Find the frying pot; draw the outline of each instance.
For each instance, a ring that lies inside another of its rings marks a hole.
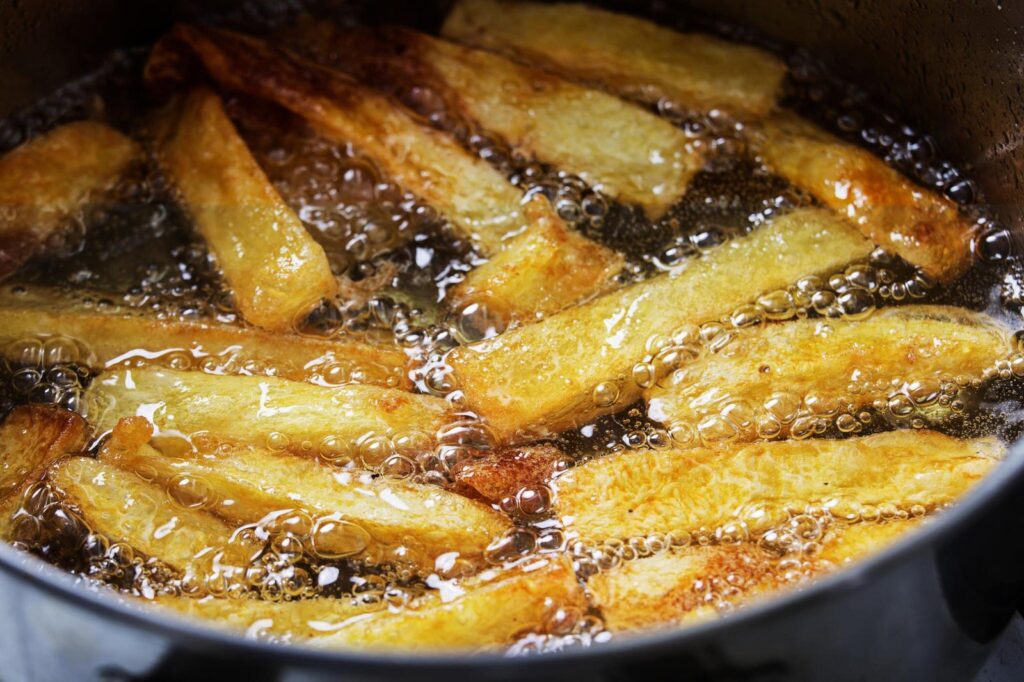
[[[511,659],[497,655],[414,657],[396,654],[324,652],[249,641],[193,623],[130,608],[31,557],[0,545],[0,680],[145,680],[198,679],[297,680],[467,679],[596,680],[715,678],[733,680],[818,679],[968,679],[980,666],[1015,608],[1024,576],[1024,444],[1017,443],[1006,462],[948,513],[880,554],[804,590],[744,609],[728,618],[685,629],[617,639],[601,646],[536,657]],[[1017,200],[1024,177],[1024,3],[931,0],[777,0],[769,4],[732,0],[663,1],[653,9],[670,13],[698,10],[750,28],[784,44],[805,46],[843,76],[858,82],[936,138],[949,158],[969,170],[979,190],[1014,236],[1024,227]],[[91,67],[110,49],[149,42],[176,20],[231,9],[232,2],[96,0],[7,0],[0,8],[0,113],[23,106]],[[366,1],[360,11],[379,21],[440,17],[444,8],[431,3]]]

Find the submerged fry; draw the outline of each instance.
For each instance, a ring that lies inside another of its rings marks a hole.
[[[797,579],[790,577],[794,570],[792,563],[782,568],[778,559],[753,544],[688,547],[622,563],[618,567],[594,575],[587,584],[610,630],[619,631],[668,626],[716,616],[715,603],[727,602],[730,606],[744,605],[780,590],[797,588],[807,580],[830,572],[846,563],[856,561],[876,551],[919,525],[916,520],[881,523],[864,522],[827,531],[820,551],[801,562]]]
[[[677,273],[661,275],[487,340],[455,349],[449,356],[449,364],[470,408],[484,417],[500,441],[519,441],[561,430],[630,404],[641,396],[641,385],[633,378],[634,367],[650,354],[649,339],[670,337],[682,327],[716,320],[765,292],[783,287],[806,275],[830,271],[869,254],[873,246],[842,220],[822,209],[801,209],[782,216],[748,236],[731,241]]]
[[[695,33],[680,33],[646,20],[575,3],[501,2],[497,0],[458,0],[443,26],[443,36],[521,58],[605,87],[625,96],[653,104],[666,101],[678,109],[702,112],[719,109],[750,117],[762,116],[774,108],[786,70],[780,59],[762,50]]]
[[[870,152],[843,141],[789,112],[781,112],[766,120],[753,137],[756,149],[773,170],[848,219],[868,238],[905,259],[939,281],[948,282],[961,275],[971,262],[972,225],[960,216],[957,207],[949,200],[913,183]]]
[[[347,453],[369,465],[377,464],[396,452],[411,452],[434,443],[438,429],[447,421],[447,409],[444,399],[373,386],[352,384],[338,387],[325,387],[273,377],[211,375],[200,372],[145,368],[137,370],[116,370],[97,377],[86,392],[85,400],[90,418],[101,432],[111,429],[121,417],[146,416],[162,431],[177,431],[186,435],[204,433],[215,439],[292,450],[300,453],[336,456]]]
[[[496,503],[514,499],[524,490],[529,490],[535,496],[525,504],[537,503],[544,504],[542,498],[554,475],[568,466],[570,460],[557,448],[548,443],[523,447],[501,448],[482,457],[473,459],[460,467],[455,473],[455,481],[460,491]],[[543,508],[532,513],[543,513],[547,509]]]
[[[204,319],[158,319],[143,312],[113,305],[98,305],[95,301],[103,298],[101,294],[69,296],[57,290],[19,287],[0,291],[0,348],[27,338],[40,337],[45,340],[70,339],[78,342],[88,354],[75,360],[99,368],[133,365],[159,364],[184,353],[199,366],[222,373],[269,372],[286,379],[331,385],[353,382],[408,389],[411,384],[406,372],[407,356],[397,344],[344,338],[324,339],[301,335],[286,335]]]
[[[517,636],[529,632],[544,632],[549,629],[548,620],[559,608],[576,615],[587,605],[568,559],[560,556],[539,560],[527,566],[502,572],[490,570],[466,580],[455,589],[455,597],[442,597],[436,592],[427,593],[400,610],[390,610],[382,606],[359,606],[347,601],[327,599],[274,603],[251,600],[230,602],[212,599],[158,598],[156,603],[188,615],[211,619],[230,627],[279,637],[294,633],[308,638],[307,643],[317,647],[404,650],[487,649],[512,643]]]
[[[707,354],[677,370],[671,377],[645,392],[649,417],[666,425],[691,427],[707,445],[722,437],[745,440],[782,437],[809,429],[817,418],[832,418],[841,413],[853,415],[880,399],[893,406],[892,416],[899,418],[937,405],[942,393],[941,378],[951,381],[955,377],[979,379],[1011,350],[1010,332],[990,317],[954,307],[922,305],[886,308],[861,321],[808,319],[761,327],[715,354]]]
[[[509,145],[544,163],[575,174],[596,189],[623,202],[641,205],[651,219],[657,218],[682,195],[691,177],[702,165],[702,154],[679,128],[636,105],[599,90],[583,87],[541,70],[520,65],[504,57],[442,40],[398,26],[372,31],[343,30],[328,21],[301,26],[292,43],[299,50],[357,76],[369,85],[407,94],[412,83],[423,84],[444,101],[448,113],[478,124],[483,130],[500,135]]]
[[[489,507],[436,486],[336,470],[309,459],[248,447],[217,448],[213,454],[184,453],[179,456],[170,455],[149,444],[153,428],[143,419],[137,417],[120,421],[99,455],[102,460],[141,474],[171,489],[182,481],[202,481],[205,508],[236,525],[255,523],[284,510],[301,509],[316,520],[310,536],[315,553],[326,558],[353,557],[412,564],[428,572],[435,570],[435,561],[443,554],[450,560],[478,561],[489,543],[512,527],[505,517]]]
[[[123,542],[150,557],[156,558],[177,571],[204,571],[206,567],[218,565],[239,569],[248,566],[253,550],[231,542],[233,528],[206,512],[186,507],[171,499],[165,490],[115,466],[89,457],[72,457],[57,463],[47,472],[47,478],[56,489],[64,502],[80,515],[91,530],[114,542]]]
[[[565,473],[556,482],[556,514],[588,544],[657,532],[689,532],[742,521],[753,532],[770,526],[790,511],[798,514],[810,505],[823,505],[839,518],[860,513],[868,507],[889,504],[908,510],[917,504],[929,511],[957,499],[998,463],[1006,447],[994,439],[960,440],[927,430],[902,430],[843,440],[783,441],[708,449],[627,452],[594,460]]]
[[[82,121],[64,125],[26,143],[0,158],[0,228],[0,280],[14,272],[42,247],[85,202],[99,194],[112,188],[120,176],[132,163],[143,158],[142,150],[136,143],[110,127],[96,122]]]
[[[182,200],[215,257],[220,270],[234,294],[235,302],[243,317],[254,325],[275,331],[286,331],[295,327],[300,318],[326,298],[332,298],[339,290],[323,248],[310,236],[295,213],[284,202],[260,168],[229,119],[218,96],[205,88],[196,88],[182,102],[171,132],[159,147],[159,159],[172,178]]]
[[[544,197],[534,197],[524,209],[531,225],[527,232],[511,241],[505,250],[469,272],[465,279],[450,291],[450,307],[464,312],[472,305],[482,306],[489,317],[506,325],[514,321],[527,322],[544,317],[613,287],[613,276],[620,272],[624,264],[624,257],[569,229]]]

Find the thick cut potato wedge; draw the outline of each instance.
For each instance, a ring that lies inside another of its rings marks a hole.
[[[650,218],[656,219],[682,196],[692,176],[703,165],[703,155],[678,128],[640,107],[596,89],[583,87],[539,69],[519,65],[505,57],[445,41],[404,28],[391,27],[375,31],[342,29],[328,22],[308,23],[296,29],[295,49],[356,76],[368,84],[401,94],[415,84],[427,87],[444,100],[448,113],[476,124],[484,130],[500,135],[508,144],[542,162],[577,175],[593,187],[620,201],[642,206]]]
[[[20,406],[12,411],[0,426],[0,539],[10,541],[19,540],[19,519],[15,516],[22,502],[22,496],[30,486],[40,481],[51,464],[69,454],[83,450],[86,445],[86,425],[84,420],[75,413],[53,407],[37,405]]]
[[[972,225],[960,216],[957,207],[949,200],[913,183],[870,152],[843,141],[789,112],[781,112],[766,120],[753,135],[755,147],[766,163],[776,172],[849,220],[868,238],[905,259],[939,281],[948,282],[961,275],[971,262]]]
[[[86,355],[78,361],[100,368],[159,364],[183,353],[191,357],[195,365],[220,373],[270,373],[286,379],[329,385],[360,383],[406,389],[412,386],[405,369],[409,359],[397,344],[344,338],[324,339],[301,335],[281,335],[254,328],[222,323],[211,320],[159,319],[125,307],[85,303],[81,294],[69,295],[52,289],[19,287],[17,291],[0,289],[0,317],[5,322],[0,329],[0,349],[14,342],[36,337],[69,338],[81,344]],[[104,298],[101,293],[87,296],[94,301]]]
[[[138,417],[121,420],[102,449],[99,459],[136,472],[171,489],[183,481],[201,482],[204,508],[236,525],[257,523],[278,511],[300,509],[317,520],[310,540],[316,552],[327,558],[371,556],[375,561],[410,563],[427,572],[435,570],[435,560],[443,554],[457,553],[464,561],[479,561],[489,543],[509,530],[512,523],[490,507],[435,486],[334,470],[313,460],[251,447],[221,447],[211,454],[187,453],[179,457],[167,454],[148,444],[153,429],[146,420]]]
[[[643,389],[633,378],[634,367],[651,354],[649,339],[670,337],[682,327],[716,320],[765,292],[784,287],[804,275],[827,272],[868,255],[873,247],[849,225],[826,210],[801,209],[782,216],[748,236],[723,245],[704,258],[692,261],[679,273],[661,275],[562,312],[541,321],[453,351],[448,361],[471,409],[485,418],[499,440],[516,442],[559,431],[634,402]]]
[[[44,245],[85,202],[112,188],[120,176],[134,162],[143,159],[143,152],[137,144],[112,128],[98,122],[82,121],[64,125],[26,143],[0,158],[0,280],[13,273]]]
[[[443,598],[433,591],[400,610],[354,605],[348,602],[324,599],[279,603],[235,600],[235,608],[228,607],[223,600],[175,598],[158,598],[156,603],[189,615],[212,619],[234,628],[280,636],[292,633],[309,638],[307,643],[317,647],[430,651],[468,649],[487,649],[509,644],[519,635],[528,632],[544,632],[548,627],[547,620],[559,609],[579,614],[587,605],[568,558],[560,556],[538,560],[527,566],[502,572],[490,570],[468,579],[456,588],[458,596]]]
[[[211,250],[244,318],[254,325],[274,331],[292,330],[303,316],[322,301],[338,293],[338,284],[332,273],[325,252],[275,190],[254,159],[228,117],[218,96],[202,86],[189,93],[185,99],[163,113],[174,118],[169,136],[159,145],[158,158],[173,180],[183,202]]]
[[[718,108],[745,117],[760,117],[774,108],[786,70],[781,60],[762,50],[725,41],[707,35],[679,33],[646,20],[575,3],[501,2],[497,0],[458,0],[441,31],[446,37],[514,56],[605,87],[619,94],[653,104],[665,99],[678,109],[703,112]]]
[[[136,370],[116,370],[97,377],[86,392],[86,406],[91,420],[101,432],[112,429],[121,417],[146,416],[162,431],[176,431],[186,435],[204,433],[216,439],[279,449],[288,449],[305,454],[352,454],[368,465],[376,464],[396,452],[414,452],[435,442],[437,431],[447,420],[446,402],[439,398],[373,386],[351,384],[339,387],[324,387],[272,377],[224,376],[195,372],[147,368]]]
[[[234,529],[215,517],[203,511],[186,507],[173,500],[163,488],[145,481],[137,475],[89,457],[72,457],[56,463],[47,473],[47,478],[68,506],[79,513],[92,532],[98,533],[113,542],[123,542],[146,555],[157,559],[179,572],[191,572],[202,575],[211,567],[218,566],[236,570],[246,568],[255,550],[231,541]]]
[[[708,445],[723,437],[744,440],[785,437],[817,417],[833,418],[840,413],[854,413],[878,400],[895,400],[896,412],[916,413],[936,405],[941,395],[940,378],[968,377],[976,380],[1011,351],[1010,332],[988,316],[953,307],[921,305],[884,309],[861,321],[808,319],[762,327],[714,354],[708,354],[676,371],[671,377],[645,392],[650,417],[666,425],[689,425]]]
[[[197,56],[211,77],[222,87],[275,102],[305,119],[324,136],[337,141],[351,143],[376,162],[384,172],[438,210],[487,256],[501,251],[505,240],[524,229],[520,192],[486,162],[469,154],[446,134],[420,124],[396,102],[342,74],[298,58],[257,39],[230,32],[181,25],[155,48],[146,72],[166,73],[166,64],[183,44]]]
[[[890,504],[907,510],[916,504],[928,511],[956,500],[999,462],[1006,448],[995,439],[960,440],[927,430],[902,430],[843,440],[780,441],[723,448],[628,452],[597,459],[569,471],[556,480],[556,514],[585,542],[592,544],[609,539],[623,539],[651,533],[689,532],[743,522],[752,533],[774,525],[790,511],[800,513],[809,506],[824,506],[841,518],[857,515],[869,507]]]
[[[689,547],[627,562],[590,578],[588,585],[609,629],[615,632],[668,626],[717,616],[715,602],[725,602],[731,606],[744,605],[782,590],[797,588],[807,580],[830,572],[846,563],[856,561],[882,548],[919,525],[917,520],[897,521],[882,523],[860,523],[827,531],[820,551],[803,562],[797,579],[786,579],[793,570],[792,564],[781,567],[778,560],[753,544]]]
[[[527,232],[511,241],[506,249],[468,273],[465,280],[451,290],[451,307],[464,311],[473,303],[487,310],[488,317],[507,324],[515,321],[528,322],[553,314],[577,302],[613,288],[613,276],[620,272],[624,264],[624,257],[569,229],[544,197],[534,197],[524,209],[531,225]]]

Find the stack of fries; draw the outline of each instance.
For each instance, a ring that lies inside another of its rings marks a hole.
[[[436,38],[406,28],[348,29],[307,19],[270,41],[213,28],[179,25],[156,44],[146,67],[147,83],[165,98],[137,142],[100,123],[72,123],[40,136],[0,159],[0,201],[10,213],[0,226],[0,276],[12,275],[55,236],[80,205],[103,197],[134,164],[156,163],[211,253],[240,320],[162,318],[42,286],[10,286],[0,294],[0,341],[7,350],[72,339],[92,377],[75,411],[39,404],[17,406],[0,426],[0,528],[5,539],[39,553],[60,540],[54,517],[74,525],[87,552],[133,557],[113,573],[93,572],[142,601],[264,637],[328,647],[436,650],[508,646],[527,633],[556,637],[663,627],[709,617],[835,569],[874,551],[950,504],[1001,461],[1005,446],[995,438],[963,439],[935,431],[965,411],[972,389],[1024,368],[1005,325],[979,312],[918,302],[877,311],[869,258],[881,247],[917,269],[923,282],[951,283],[970,266],[972,226],[949,201],[905,179],[879,159],[779,107],[785,66],[768,52],[583,6],[459,0]],[[223,98],[239,96],[284,108],[328,141],[352,146],[398,185],[432,208],[476,251],[478,264],[442,301],[453,316],[476,305],[501,321],[502,333],[456,347],[435,362],[446,378],[445,391],[422,391],[423,355],[389,337],[313,337],[296,331],[313,310],[342,294],[325,250],[266,176],[230,117]],[[682,199],[711,154],[708,145],[649,109],[658,101],[678,111],[723,113],[741,122],[751,155],[814,199],[669,271],[627,284],[624,254],[572,225],[542,193],[524,189],[467,146],[468,130],[491,135],[525,158],[570,174],[655,223]],[[663,430],[640,447],[590,458],[567,450],[564,432],[592,429],[596,419],[638,409]],[[427,117],[408,84],[424,83],[448,116]],[[836,293],[825,285],[836,276],[852,285]]]

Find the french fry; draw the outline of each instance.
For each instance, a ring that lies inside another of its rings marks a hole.
[[[526,632],[544,632],[548,627],[546,621],[558,608],[577,613],[586,608],[586,602],[569,562],[564,556],[539,560],[528,566],[501,572],[490,570],[466,580],[459,588],[462,594],[446,601],[434,591],[418,599],[409,606],[393,611],[382,607],[356,606],[344,601],[323,599],[277,603],[232,600],[233,608],[224,600],[159,597],[155,603],[188,615],[212,619],[230,627],[279,636],[295,633],[309,638],[305,643],[318,647],[427,651],[492,648],[509,644],[519,635]]]
[[[112,188],[120,176],[134,162],[143,159],[142,150],[136,143],[108,126],[96,122],[82,121],[64,125],[26,143],[0,158],[0,275],[0,280],[14,272],[45,244],[85,202]]]
[[[642,388],[633,378],[633,368],[650,354],[649,339],[671,337],[680,327],[716,320],[761,294],[788,285],[804,275],[827,272],[868,255],[873,246],[839,218],[821,209],[800,209],[780,217],[746,237],[732,241],[688,265],[680,272],[656,277],[487,340],[455,349],[447,359],[471,409],[485,418],[497,438],[506,442],[520,442],[561,430],[624,407],[640,397]]]
[[[800,513],[808,506],[823,505],[839,517],[855,516],[871,506],[890,504],[906,509],[918,505],[929,511],[954,501],[999,462],[1006,448],[995,439],[960,440],[928,430],[901,430],[845,440],[817,439],[750,444],[723,448],[628,452],[597,459],[570,470],[556,480],[555,510],[569,530],[575,531],[583,541],[592,544],[609,539],[622,539],[654,532],[690,532],[743,522],[751,533],[768,527],[790,512]]]
[[[348,452],[368,465],[376,464],[396,452],[409,453],[435,442],[437,430],[447,421],[446,402],[440,398],[373,386],[351,384],[338,387],[324,387],[272,377],[226,376],[165,369],[144,368],[137,370],[116,370],[97,377],[86,392],[85,401],[90,419],[101,432],[112,429],[121,417],[146,416],[162,431],[177,431],[187,435],[205,433],[216,439],[311,454],[327,450],[332,455]]]
[[[185,352],[196,364],[218,372],[272,373],[286,379],[329,385],[352,382],[407,389],[412,385],[406,373],[407,356],[396,344],[344,338],[324,339],[301,335],[286,335],[208,320],[160,319],[121,306],[88,304],[80,292],[73,296],[51,289],[34,287],[0,290],[0,316],[4,321],[0,334],[0,347],[31,337],[65,337],[79,341],[90,356],[79,360],[99,368],[156,364]],[[86,296],[94,301],[103,298],[102,294]]]
[[[160,143],[158,157],[174,182],[184,204],[213,253],[243,317],[255,325],[273,331],[293,330],[300,318],[326,298],[332,298],[339,290],[323,248],[310,236],[295,213],[283,201],[255,161],[227,115],[218,96],[203,86],[192,91],[184,100],[163,113],[175,118],[170,123],[174,130]]]
[[[716,354],[707,354],[677,370],[672,376],[645,392],[650,418],[670,426],[688,425],[708,444],[721,437],[744,440],[787,437],[820,417],[834,418],[839,413],[854,414],[878,400],[897,401],[897,412],[917,413],[938,403],[941,393],[940,377],[964,377],[978,379],[1011,351],[1010,332],[990,317],[954,307],[922,305],[887,308],[859,321],[807,319],[762,327]]]
[[[789,112],[781,112],[766,120],[752,136],[757,151],[773,170],[849,220],[868,238],[883,247],[892,251],[941,282],[949,282],[961,275],[971,262],[972,225],[960,216],[957,208],[951,201],[913,183],[870,152],[843,141]]]
[[[486,256],[495,256],[507,247],[511,251],[499,263],[507,292],[517,295],[538,282],[530,260],[537,254],[526,246],[539,239],[556,239],[558,249],[545,254],[547,270],[573,274],[557,288],[548,285],[522,299],[508,298],[503,303],[517,317],[548,313],[569,305],[601,288],[607,277],[597,277],[621,262],[612,251],[572,234],[549,206],[543,211],[524,212],[522,194],[493,167],[468,152],[446,134],[419,123],[399,103],[341,73],[301,59],[258,40],[230,32],[179,26],[153,59],[157,64],[168,59],[159,53],[183,42],[198,56],[211,76],[223,87],[276,102],[308,121],[323,135],[338,142],[352,142],[379,165],[390,177],[437,209]],[[538,237],[525,243],[514,238],[534,229]],[[588,269],[577,273],[576,268],[586,261]],[[530,224],[534,219],[543,219],[539,226]]]
[[[501,2],[496,0],[458,0],[441,30],[445,37],[508,54],[605,87],[614,92],[652,104],[666,99],[679,109],[701,112],[720,109],[746,117],[760,117],[774,108],[786,70],[780,59],[762,50],[695,33],[680,33],[645,20],[576,3]]]
[[[514,321],[529,322],[555,313],[572,304],[612,288],[612,278],[624,265],[624,257],[568,229],[544,197],[534,197],[523,209],[531,224],[530,229],[509,243],[507,248],[468,273],[465,279],[450,291],[450,306],[457,310],[465,310],[472,304],[482,305],[489,315],[507,324]]]
[[[575,174],[595,188],[621,201],[640,205],[653,220],[680,198],[694,173],[702,167],[703,155],[680,129],[640,107],[599,90],[583,87],[538,69],[520,65],[504,57],[460,45],[397,26],[371,31],[342,29],[328,21],[301,25],[292,44],[319,59],[350,73],[372,86],[402,91],[414,83],[423,83],[442,98],[455,114],[501,136],[508,144],[540,161]]]
[[[710,593],[731,606],[746,605],[773,593],[797,588],[810,579],[826,574],[847,563],[856,561],[876,551],[919,525],[916,520],[894,521],[883,523],[864,522],[827,531],[820,552],[802,562],[799,580],[788,579],[787,574],[793,572],[792,565],[780,566],[779,560],[753,544],[688,547],[630,561],[591,577],[588,585],[609,629],[616,632],[674,625],[714,617],[718,613],[709,600]]]
[[[557,448],[547,443],[519,448],[503,448],[466,463],[455,472],[455,480],[460,492],[496,503],[515,497],[525,489],[537,491],[543,486],[548,486],[555,474],[568,466],[568,458]]]
[[[53,407],[38,405],[26,405],[14,409],[0,426],[0,538],[10,541],[18,539],[18,520],[14,515],[22,501],[22,495],[29,486],[40,481],[48,467],[57,460],[67,455],[84,449],[86,445],[86,432],[85,421],[75,413]]]
[[[511,523],[501,514],[482,504],[436,486],[338,471],[311,460],[249,447],[220,448],[210,455],[187,453],[179,457],[169,456],[148,443],[153,431],[147,420],[137,417],[120,421],[100,453],[101,460],[138,473],[169,488],[182,481],[202,481],[205,508],[235,525],[254,524],[281,510],[300,509],[318,520],[310,538],[318,554],[331,558],[372,556],[375,560],[413,564],[429,573],[434,570],[437,557],[457,553],[464,561],[480,561],[487,545],[510,529]]]
[[[80,514],[90,529],[114,542],[122,542],[180,572],[203,570],[205,566],[221,566],[242,569],[248,565],[254,550],[231,541],[234,529],[215,517],[203,511],[186,507],[174,501],[164,489],[143,480],[135,474],[89,457],[71,457],[56,463],[47,473],[47,478],[67,505]]]

